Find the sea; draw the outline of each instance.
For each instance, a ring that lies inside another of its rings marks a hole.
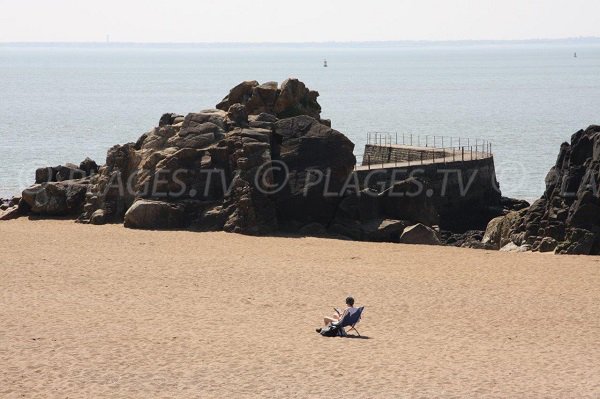
[[[35,168],[69,162],[78,163],[87,156],[104,164],[107,150],[115,144],[131,142],[155,126],[163,113],[172,112],[183,114],[213,107],[237,84],[244,80],[281,81],[295,76],[319,92],[323,118],[331,119],[333,127],[347,135],[356,145],[355,153],[361,155],[369,132],[387,132],[392,137],[437,138],[465,138],[491,141],[498,179],[503,195],[530,200],[537,198],[543,193],[545,175],[554,163],[561,143],[569,140],[573,133],[592,124],[600,124],[600,41],[568,41],[428,43],[424,42],[394,43],[232,44],[0,44],[0,197],[9,197],[33,183]]]

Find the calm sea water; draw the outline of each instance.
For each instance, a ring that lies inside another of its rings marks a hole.
[[[364,46],[261,46],[220,48],[216,46],[0,46],[0,196],[12,195],[32,183],[34,168],[68,162],[77,163],[87,156],[104,163],[107,148],[115,144],[134,141],[143,133],[156,125],[163,112],[185,113],[213,107],[235,84],[247,79],[283,81],[286,77],[297,77],[319,92],[324,118],[332,118],[333,126],[356,142],[356,153],[361,155],[367,132],[378,130],[418,135],[457,136],[488,139],[493,142],[498,177],[504,194],[529,200],[542,194],[544,176],[555,160],[560,144],[578,129],[600,122],[600,44],[547,44]],[[326,57],[329,68],[321,66]]]

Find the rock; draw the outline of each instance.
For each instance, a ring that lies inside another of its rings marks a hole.
[[[557,245],[558,244],[556,240],[550,237],[544,237],[541,241],[538,248],[539,252],[549,252],[554,251]]]
[[[592,251],[596,238],[595,234],[584,229],[573,228],[568,231],[564,241],[558,244],[555,249],[555,253],[565,255],[587,255],[592,254]]]
[[[175,124],[183,121],[183,117],[184,116],[173,113],[166,113],[161,116],[161,117],[159,121],[159,125],[157,126],[161,127]]]
[[[502,252],[526,252],[531,250],[531,247],[527,244],[526,244],[519,246],[512,242],[510,242],[504,246],[499,250]]]
[[[79,179],[86,177],[86,173],[80,169],[75,165],[69,164],[52,167],[38,168],[35,173],[35,183],[40,184],[48,182],[55,182],[68,180]]]
[[[224,111],[228,110],[230,106],[236,103],[242,104],[246,104],[252,95],[254,87],[258,86],[260,84],[256,81],[244,81],[231,89],[229,93],[220,103],[216,105],[216,108]]]
[[[65,181],[36,184],[23,191],[22,198],[27,205],[31,212],[40,215],[55,216],[71,215],[81,213],[85,199],[85,195],[89,185],[89,179],[66,180]]]
[[[332,221],[342,197],[344,188],[353,170],[356,160],[353,153],[354,145],[345,135],[322,124],[313,118],[306,116],[298,116],[277,121],[273,126],[274,143],[271,153],[272,158],[277,161],[277,169],[273,177],[275,186],[282,189],[273,195],[280,221],[285,224],[295,221],[305,224],[315,222],[329,225]],[[288,173],[284,173],[283,166],[288,169]]]
[[[18,218],[21,214],[20,214],[18,206],[13,206],[11,207],[6,207],[5,209],[1,209],[0,212],[0,221],[4,221]]]
[[[376,219],[362,224],[363,238],[365,241],[380,242],[400,242],[400,237],[408,224],[406,221],[387,219]]]
[[[225,111],[228,111],[231,106],[237,103],[245,106],[246,110],[249,115],[264,113],[272,114],[279,118],[286,118],[303,115],[311,116],[319,121],[321,108],[317,101],[318,92],[307,89],[305,85],[297,79],[288,79],[281,84],[281,88],[279,89],[276,82],[268,82],[260,85],[257,81],[247,81],[243,82],[231,89],[229,95],[224,98],[215,108]]]
[[[424,225],[420,223],[417,224],[409,227],[407,227],[404,231],[400,237],[399,242],[405,244],[437,245],[441,245],[441,243],[436,232],[431,228]]]
[[[161,201],[147,200],[137,200],[125,213],[124,225],[129,228],[146,229],[170,229],[183,227],[185,223],[185,214],[183,206],[176,204]]]
[[[81,170],[84,172],[85,176],[92,176],[92,175],[97,173],[99,168],[96,162],[88,157],[88,158],[81,162],[79,166],[79,170]]]
[[[227,117],[231,124],[240,127],[244,127],[248,125],[248,115],[246,111],[246,107],[241,104],[237,103],[231,105],[228,110]]]
[[[95,225],[102,225],[106,223],[106,215],[104,210],[102,209],[98,209],[94,211],[93,212],[90,218],[89,223]]]
[[[501,216],[493,219],[489,222],[483,237],[482,242],[484,244],[488,244],[490,248],[499,249],[512,242],[517,231],[517,226],[523,223],[523,219],[528,211],[528,208],[517,211],[513,211],[504,216]]]
[[[551,251],[556,244],[555,254],[600,254],[600,198],[597,185],[600,180],[600,126],[590,126],[585,130],[581,130],[572,135],[570,143],[562,143],[555,165],[548,172],[545,180],[546,189],[542,197],[523,211],[522,218],[509,226],[506,235],[523,242],[530,243],[535,250]]]
[[[274,111],[276,116],[280,118],[284,118],[302,115],[308,115],[318,120],[320,117],[321,108],[317,101],[318,92],[308,90],[304,84],[297,79],[288,79],[282,83],[280,93],[275,103]]]
[[[514,211],[518,211],[529,207],[531,205],[527,202],[528,201],[511,198],[505,197],[501,197],[500,200],[500,204],[507,212]]]

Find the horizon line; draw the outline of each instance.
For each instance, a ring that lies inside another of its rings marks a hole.
[[[514,43],[551,42],[584,41],[595,41],[600,42],[600,36],[580,36],[576,37],[548,38],[510,39],[462,39],[444,40],[424,39],[402,40],[357,40],[339,41],[335,40],[325,41],[251,41],[247,42],[241,41],[220,41],[205,42],[199,41],[181,42],[177,41],[165,42],[116,41],[47,41],[0,41],[0,45],[83,45],[87,44],[118,45],[221,45],[328,45],[345,45],[400,44],[491,44]]]

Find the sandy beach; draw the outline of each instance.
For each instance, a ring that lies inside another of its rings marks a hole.
[[[116,225],[98,226],[79,225],[69,221],[30,221],[23,219],[0,223],[0,398],[119,398],[322,397],[388,398],[397,397],[600,397],[600,257],[564,257],[531,253],[517,254],[453,248],[355,242],[315,238],[253,237],[223,233],[197,233],[181,231],[136,231]],[[359,330],[365,339],[323,338],[313,330],[349,293],[366,309]]]

